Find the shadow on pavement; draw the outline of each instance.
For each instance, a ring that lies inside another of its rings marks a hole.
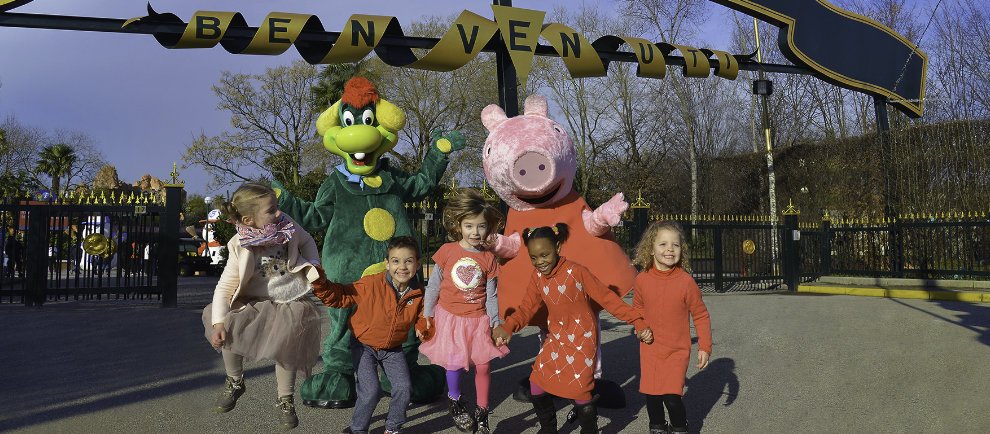
[[[740,383],[735,371],[735,361],[730,358],[717,358],[709,363],[706,369],[699,371],[686,381],[686,391],[683,398],[686,407],[690,430],[694,433],[702,431],[705,420],[715,406],[724,399],[723,406],[728,406],[733,404],[738,396],[740,389]],[[696,360],[691,360],[692,365]]]

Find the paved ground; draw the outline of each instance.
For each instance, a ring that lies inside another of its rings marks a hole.
[[[690,370],[685,400],[694,431],[721,433],[758,432],[781,433],[860,432],[987,432],[990,425],[986,399],[990,384],[990,304],[836,296],[769,294],[706,295],[714,322],[714,359],[707,371]],[[164,309],[147,302],[65,302],[48,304],[42,310],[0,304],[0,431],[51,432],[267,432],[276,430],[273,365],[261,363],[246,365],[248,390],[234,411],[220,416],[209,411],[224,376],[220,359],[204,340],[199,318],[202,306],[209,301],[213,278],[181,278],[179,309]],[[638,352],[628,326],[609,323],[604,338],[606,376],[623,384],[630,402],[625,410],[602,410],[601,424],[605,433],[646,433],[646,412],[637,390]],[[531,407],[511,400],[512,385],[526,373],[537,343],[531,331],[513,339],[511,357],[496,364],[493,376],[494,425],[500,433],[536,432]],[[336,433],[349,424],[350,410],[320,410],[299,406],[300,432]],[[438,404],[410,408],[406,433],[456,432]],[[382,433],[387,398],[382,400],[372,426],[374,433]],[[561,432],[577,432],[571,426]]]

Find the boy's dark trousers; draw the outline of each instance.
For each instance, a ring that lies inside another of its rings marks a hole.
[[[381,392],[378,375],[378,366],[381,365],[392,387],[388,415],[386,419],[385,429],[389,431],[399,431],[406,420],[406,410],[410,402],[411,382],[408,367],[401,346],[392,349],[376,350],[366,345],[358,343],[351,347],[353,362],[356,369],[356,388],[357,396],[350,430],[355,434],[367,432],[375,409],[379,400]]]

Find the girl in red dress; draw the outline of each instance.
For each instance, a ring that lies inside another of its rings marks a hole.
[[[597,318],[591,306],[592,299],[619,319],[634,325],[640,340],[648,343],[653,341],[652,332],[643,320],[643,313],[625,303],[581,265],[559,256],[561,244],[567,239],[568,226],[559,223],[551,227],[542,227],[523,231],[523,238],[535,269],[521,304],[506,316],[504,324],[493,329],[492,336],[496,345],[506,345],[512,334],[527,325],[533,315],[541,306],[546,305],[548,314],[547,327],[549,332],[535,361],[530,379],[532,402],[540,423],[540,434],[557,433],[557,424],[553,396],[573,399],[582,434],[597,433],[597,409],[591,393],[594,386],[594,369],[596,362]]]
[[[653,345],[640,345],[641,384],[640,390],[646,397],[651,434],[688,432],[685,407],[682,398],[691,349],[690,321],[693,319],[699,342],[697,369],[704,369],[708,365],[712,349],[712,337],[710,317],[697,284],[687,271],[687,247],[683,230],[676,222],[654,222],[646,231],[637,246],[635,261],[644,269],[635,280],[633,306],[643,311],[649,327],[657,330]],[[671,417],[669,427],[664,416],[664,406]]]

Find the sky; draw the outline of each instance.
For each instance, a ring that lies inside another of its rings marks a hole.
[[[215,135],[229,129],[230,115],[217,109],[217,99],[211,89],[224,71],[257,75],[271,67],[289,64],[301,58],[293,48],[278,56],[232,55],[219,46],[209,49],[167,50],[149,35],[0,27],[0,120],[12,115],[21,125],[46,129],[61,129],[86,133],[108,162],[117,168],[121,181],[133,182],[146,173],[166,180],[174,162],[181,166],[185,147],[199,134]],[[490,0],[413,0],[397,1],[375,0],[350,1],[328,0],[158,0],[150,3],[159,12],[172,12],[186,22],[198,10],[241,12],[250,26],[257,26],[269,12],[287,12],[317,15],[326,30],[341,31],[351,13],[395,16],[405,29],[424,16],[452,16],[466,9],[493,20]],[[146,15],[146,2],[137,0],[36,0],[11,12],[129,19]],[[728,50],[729,10],[712,3],[708,20],[696,40],[675,42]],[[179,171],[189,193],[207,195],[234,189],[207,190],[208,174],[194,165]],[[513,0],[513,6],[550,12],[555,5],[575,5],[574,1]],[[586,4],[612,11],[620,2],[603,0]],[[584,35],[592,40],[601,35]]]

